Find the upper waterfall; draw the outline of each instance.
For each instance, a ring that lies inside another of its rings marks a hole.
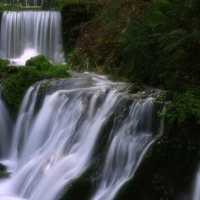
[[[1,43],[0,57],[6,59],[10,59],[25,65],[26,60],[30,58],[39,54],[43,54],[48,59],[55,63],[60,63],[65,61],[63,49],[62,44],[61,19],[61,13],[54,11],[55,12],[49,11],[25,11],[21,12],[4,12],[2,16],[0,41]]]

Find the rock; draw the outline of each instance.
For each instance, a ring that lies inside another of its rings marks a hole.
[[[6,166],[0,163],[0,171],[6,171],[7,170]]]

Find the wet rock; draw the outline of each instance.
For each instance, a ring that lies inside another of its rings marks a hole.
[[[7,170],[6,166],[0,163],[0,171],[6,171]]]

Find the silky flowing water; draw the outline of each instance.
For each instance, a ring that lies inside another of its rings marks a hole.
[[[26,60],[37,55],[42,54],[48,59],[55,63],[61,63],[65,61],[64,56],[62,45],[61,19],[61,12],[51,11],[33,11],[13,12],[9,12],[5,11],[2,16],[1,26],[0,45],[0,57],[4,59],[9,59],[15,62],[19,65],[25,65]]]
[[[86,73],[81,75],[75,73],[74,77],[57,81],[37,83],[29,88],[24,98],[15,123],[13,124],[8,109],[4,106],[5,102],[2,97],[0,102],[1,110],[1,118],[0,131],[1,137],[0,141],[1,157],[0,163],[5,164],[9,172],[12,172],[10,178],[0,180],[0,200],[39,200],[43,199],[54,200],[58,199],[63,195],[63,191],[67,192],[69,185],[73,185],[73,180],[75,180],[89,168],[95,159],[96,149],[101,140],[108,121],[112,121],[112,126],[106,140],[107,151],[103,160],[103,166],[99,171],[97,176],[93,178],[99,181],[93,180],[95,186],[90,198],[92,200],[112,200],[123,184],[132,177],[146,151],[156,138],[153,132],[156,98],[161,91],[156,91],[149,96],[141,92],[134,94],[129,94],[128,90],[129,85],[125,83],[115,82],[111,82],[104,76]],[[11,128],[12,123],[15,129]]]
[[[193,193],[192,200],[199,200],[200,198],[200,189],[199,191],[200,185],[200,168],[197,173],[195,182],[194,189]]]

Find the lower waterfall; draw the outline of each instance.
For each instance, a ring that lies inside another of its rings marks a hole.
[[[199,191],[200,185],[200,169],[199,169],[196,175],[195,186],[194,188],[192,200],[199,200],[200,198],[200,189]]]
[[[106,126],[109,121],[113,123],[104,145],[108,147],[107,148],[102,167],[96,176],[93,176],[94,187],[90,199],[93,200],[112,200],[124,183],[128,180],[132,178],[146,151],[153,142],[157,133],[154,133],[155,127],[156,98],[160,92],[155,90],[149,96],[144,92],[139,92],[135,94],[129,94],[129,84],[109,81],[106,76],[86,73],[81,75],[75,73],[74,77],[57,81],[36,83],[30,87],[23,100],[13,131],[3,127],[10,123],[8,119],[8,111],[4,108],[5,112],[1,113],[1,118],[6,123],[0,123],[0,144],[1,156],[0,163],[4,164],[11,173],[10,178],[0,180],[0,200],[57,200],[61,198],[63,194],[67,192],[67,188],[74,184],[72,182],[82,175],[91,165],[94,159]],[[9,141],[9,145],[5,146],[4,137]],[[4,105],[2,97],[0,100],[0,106]]]

